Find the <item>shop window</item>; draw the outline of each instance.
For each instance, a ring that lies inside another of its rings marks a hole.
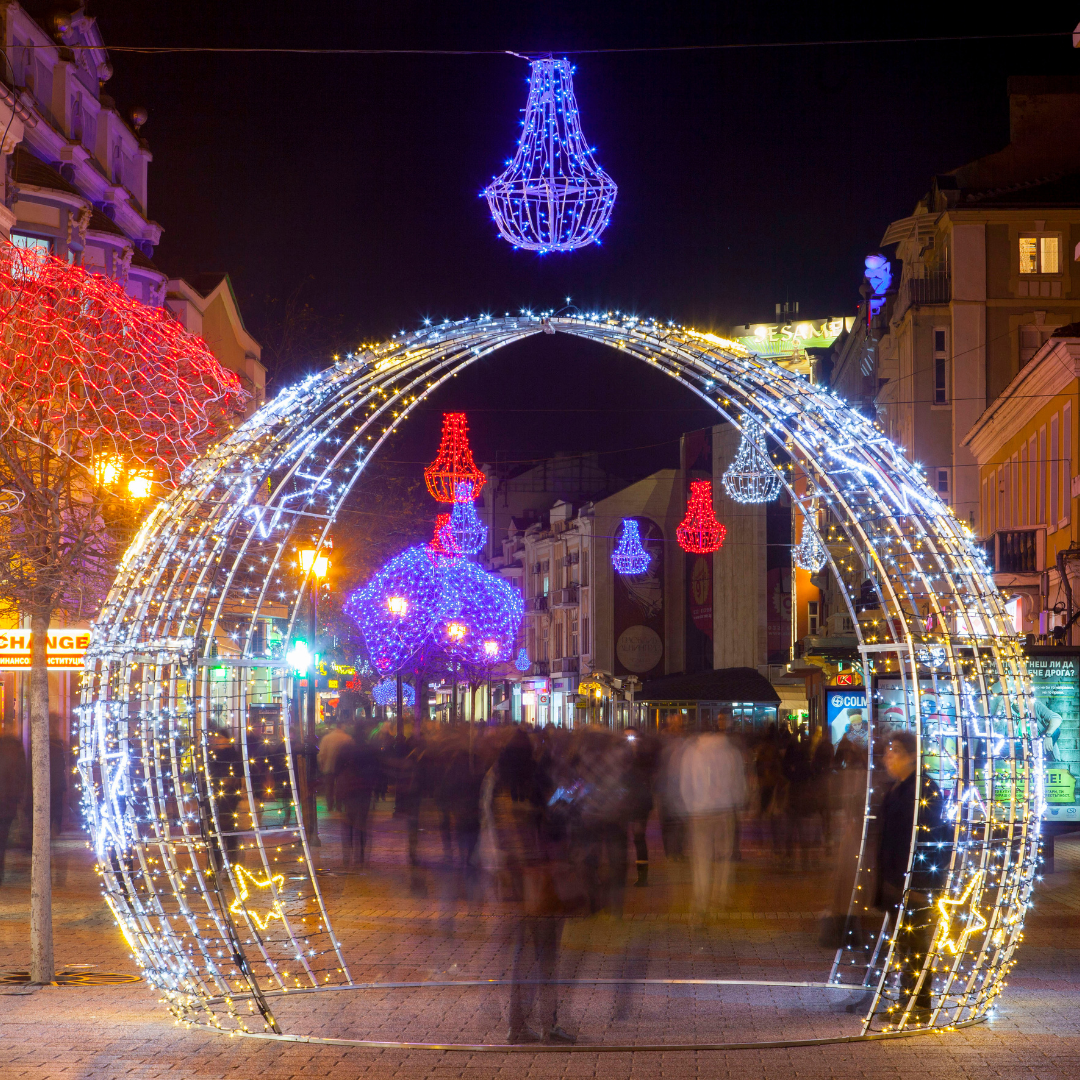
[[[934,375],[934,405],[947,405],[949,401],[948,388],[948,368],[947,331],[943,328],[934,328],[933,333],[933,339],[934,349],[933,353]]]
[[[1040,234],[1023,235],[1019,237],[1019,269],[1021,274],[1061,274],[1061,238],[1059,234]]]

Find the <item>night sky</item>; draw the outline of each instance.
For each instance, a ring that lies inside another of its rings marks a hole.
[[[498,237],[479,191],[513,151],[526,94],[527,63],[511,56],[322,56],[279,54],[111,54],[116,73],[107,87],[125,114],[136,104],[149,109],[150,213],[165,229],[155,260],[172,275],[228,270],[250,327],[278,368],[277,383],[327,362],[331,352],[432,319],[556,306],[568,295],[584,309],[617,308],[710,328],[722,323],[772,320],[775,302],[797,299],[805,317],[852,313],[863,263],[892,219],[909,213],[934,176],[1007,142],[1007,76],[1080,72],[1080,55],[1065,38],[578,55],[575,85],[584,131],[620,191],[604,244],[569,255],[518,253]],[[1075,5],[889,7],[876,17],[868,5],[723,5],[711,3],[322,3],[99,0],[93,6],[108,45],[550,50],[1070,31],[1077,18]],[[562,449],[621,453],[628,470],[677,464],[676,435],[710,418],[670,381],[603,349],[556,336],[516,347],[460,377],[403,436],[397,452],[402,461],[432,457],[442,407],[468,408],[478,457],[533,458]],[[282,311],[309,308],[288,320]]]

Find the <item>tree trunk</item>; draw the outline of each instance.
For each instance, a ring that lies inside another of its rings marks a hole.
[[[32,785],[33,790],[31,895],[30,904],[31,928],[31,983],[50,984],[54,976],[53,930],[51,904],[51,791],[49,693],[46,646],[46,638],[50,621],[47,616],[35,615],[30,619],[32,636],[30,708]]]

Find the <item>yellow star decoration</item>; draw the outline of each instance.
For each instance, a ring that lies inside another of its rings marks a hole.
[[[961,896],[956,899],[942,898],[937,902],[941,916],[937,937],[938,942],[942,948],[947,949],[955,955],[965,947],[969,938],[987,927],[988,923],[978,910],[978,903],[981,884],[985,876],[985,870],[979,870],[972,878]],[[954,941],[950,937],[951,922],[953,915],[948,908],[958,908],[970,902],[967,922]]]
[[[246,902],[249,895],[249,884],[260,889],[268,888],[272,885],[276,890],[282,888],[284,881],[284,875],[273,875],[264,880],[259,880],[242,866],[236,867],[237,877],[240,887],[240,894],[230,907],[229,911],[241,917],[246,912],[261,930],[265,930],[272,918],[284,919],[280,903],[275,899],[264,916],[253,910],[247,908]]]

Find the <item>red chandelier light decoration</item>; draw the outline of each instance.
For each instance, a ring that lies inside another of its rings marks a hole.
[[[464,481],[472,483],[473,500],[477,497],[486,480],[485,474],[476,466],[468,440],[468,428],[465,413],[445,413],[443,419],[442,437],[437,457],[423,472],[428,491],[437,501],[453,504],[458,484]]]
[[[676,529],[677,541],[685,552],[699,554],[709,554],[721,549],[726,535],[726,527],[717,520],[712,503],[712,482],[707,480],[692,481],[686,516]]]

